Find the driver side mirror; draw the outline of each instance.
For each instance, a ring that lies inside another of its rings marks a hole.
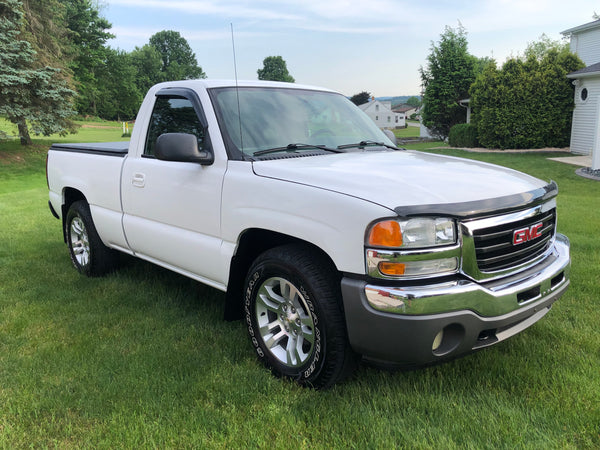
[[[384,133],[393,143],[396,147],[398,143],[395,135],[391,130],[386,129],[385,128]]]
[[[205,150],[200,151],[198,147],[198,140],[196,136],[192,134],[178,133],[166,133],[159,136],[156,142],[155,151],[155,155],[159,160],[183,162],[194,162],[203,165],[211,165],[214,161],[214,156],[212,152]]]

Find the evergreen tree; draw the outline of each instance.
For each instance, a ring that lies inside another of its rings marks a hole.
[[[572,114],[574,103],[574,88],[566,75],[585,66],[580,59],[569,51],[567,47],[543,37],[540,41],[529,45],[524,58],[512,58],[506,61],[500,70],[493,64],[488,66],[477,78],[471,89],[472,123],[476,126],[480,143],[489,148],[527,148],[564,147],[569,145]]]
[[[363,91],[359,93],[354,95],[349,99],[356,105],[360,105],[366,103],[371,99],[371,95],[368,91]]]
[[[427,58],[428,63],[426,69],[420,68],[422,82],[424,87],[423,106],[421,113],[423,124],[439,137],[446,138],[452,125],[466,122],[466,109],[459,105],[460,100],[468,98],[469,89],[476,76],[477,59],[468,53],[466,31],[460,25],[456,30],[447,26],[437,45],[432,43],[431,52]]]
[[[21,36],[30,43],[36,52],[36,63],[41,66],[49,66],[59,68],[65,73],[64,69],[68,68],[71,56],[69,37],[69,32],[66,26],[65,18],[66,8],[62,0],[22,0],[24,16],[24,29]]]
[[[263,69],[257,69],[258,79],[261,80],[278,81],[294,83],[295,79],[289,74],[285,60],[280,56],[268,56],[263,61]]]
[[[36,53],[29,42],[23,39],[21,32],[23,25],[22,3],[18,0],[0,0],[0,114],[18,126],[20,140],[23,145],[31,144],[29,124],[36,134],[49,135],[53,133],[65,134],[75,128],[69,118],[73,113],[70,102],[75,93],[67,87],[66,82],[60,78],[60,70],[48,66],[36,68]]]

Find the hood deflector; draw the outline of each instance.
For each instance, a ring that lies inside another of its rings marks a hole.
[[[502,197],[473,201],[454,203],[422,205],[417,205],[398,207],[394,209],[397,214],[402,217],[421,216],[433,215],[438,216],[447,216],[459,218],[477,218],[492,215],[498,215],[538,205],[558,195],[558,185],[552,180],[548,185],[531,191],[520,194],[515,194]]]

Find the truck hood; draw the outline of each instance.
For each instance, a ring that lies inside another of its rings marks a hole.
[[[392,210],[408,206],[436,205],[488,201],[495,198],[521,195],[547,186],[546,182],[514,170],[490,164],[459,158],[409,151],[386,151],[382,152],[357,152],[308,157],[292,158],[253,162],[255,175],[326,189],[359,198],[384,206]]]

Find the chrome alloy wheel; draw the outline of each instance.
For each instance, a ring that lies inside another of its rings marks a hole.
[[[85,225],[81,217],[77,216],[71,221],[70,230],[70,241],[73,254],[80,266],[84,267],[89,263],[90,257],[90,247],[88,235]]]
[[[298,367],[305,363],[311,356],[314,350],[315,334],[315,324],[306,300],[299,290],[288,280],[279,277],[267,278],[258,291],[256,299],[256,316],[260,335],[267,349],[282,363],[289,367]]]

